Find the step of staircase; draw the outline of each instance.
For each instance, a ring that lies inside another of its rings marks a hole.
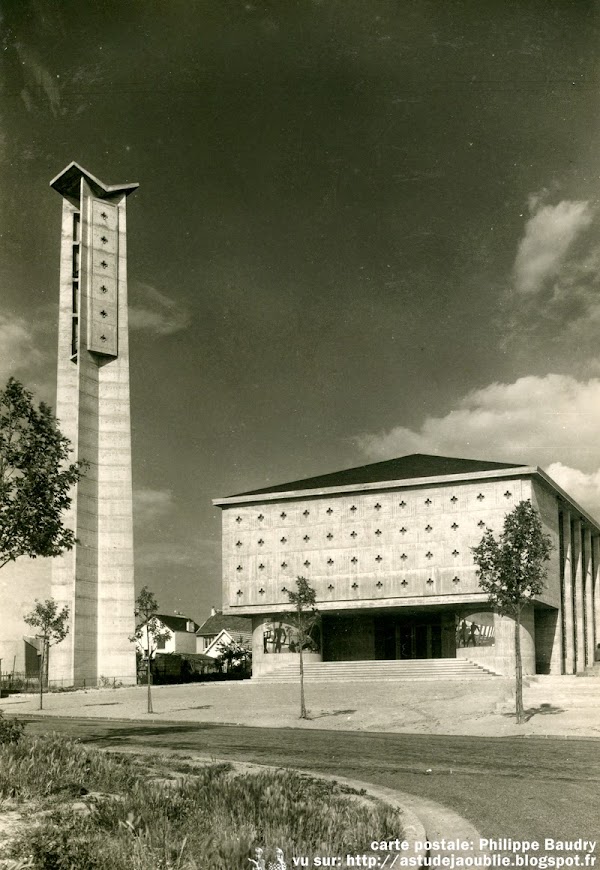
[[[384,661],[360,661],[307,663],[304,667],[305,680],[312,682],[362,682],[412,680],[462,680],[485,679],[496,674],[466,659],[424,659],[418,660]],[[271,670],[253,678],[253,681],[263,683],[276,683],[297,682],[299,677],[299,661],[281,664]]]

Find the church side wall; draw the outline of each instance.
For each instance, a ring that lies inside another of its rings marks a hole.
[[[367,660],[374,657],[373,620],[367,613],[390,612],[397,608],[430,607],[447,614],[468,613],[469,605],[486,609],[487,596],[480,591],[470,549],[480,541],[486,527],[499,534],[506,514],[520,501],[529,498],[540,513],[545,533],[550,537],[553,547],[548,565],[547,585],[524,620],[522,640],[525,673],[563,673],[569,654],[578,671],[584,668],[597,637],[593,618],[598,608],[595,586],[599,575],[595,528],[562,502],[550,485],[531,477],[507,477],[440,484],[322,494],[225,505],[223,516],[223,583],[225,612],[259,616],[263,626],[289,608],[288,592],[294,589],[297,576],[304,576],[316,591],[319,611],[336,615],[336,640],[325,637],[324,658]],[[499,672],[510,674],[514,669],[514,642],[512,621],[495,618],[495,650],[485,650],[486,660]],[[573,609],[573,626],[569,630],[569,614],[562,611],[566,595]],[[262,655],[263,634],[255,641],[258,658]],[[571,530],[571,539],[565,538],[563,513]],[[454,655],[457,651],[444,648],[442,655]]]
[[[288,591],[294,589],[297,576],[304,576],[315,589],[321,611],[423,604],[437,605],[486,602],[486,597],[479,588],[470,548],[480,541],[486,526],[499,533],[505,513],[523,498],[531,497],[531,484],[527,479],[504,479],[396,489],[377,492],[360,492],[227,506],[223,513],[223,588],[226,613],[277,613],[288,609]]]

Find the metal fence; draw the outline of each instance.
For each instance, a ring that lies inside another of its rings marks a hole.
[[[53,692],[72,691],[76,689],[97,688],[109,688],[116,689],[128,685],[135,685],[131,680],[131,675],[120,677],[101,677],[96,680],[84,679],[76,682],[60,679],[53,679],[44,681],[44,691]],[[40,676],[31,676],[24,673],[14,672],[0,673],[0,689],[10,692],[21,693],[37,693],[40,689]]]
[[[130,675],[121,677],[101,677],[97,679],[84,679],[73,682],[65,679],[52,679],[44,682],[44,692],[66,692],[84,689],[117,689],[127,686],[146,685],[146,673],[139,672],[137,682],[132,682]],[[174,677],[166,678],[162,673],[153,673],[151,678],[154,685],[170,683],[175,684],[202,682],[247,680],[251,674],[240,671],[230,673],[214,673],[196,674],[189,678]],[[38,676],[32,676],[16,672],[0,673],[0,689],[4,693],[40,693],[40,681]]]

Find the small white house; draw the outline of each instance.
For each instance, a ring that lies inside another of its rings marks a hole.
[[[168,631],[171,636],[167,639],[159,639],[156,643],[152,642],[151,646],[154,647],[154,652],[163,653],[196,653],[196,632],[199,627],[195,620],[182,616],[158,614],[155,617],[159,632]],[[146,633],[144,628],[141,638],[137,642],[137,646],[143,657],[147,655]]]

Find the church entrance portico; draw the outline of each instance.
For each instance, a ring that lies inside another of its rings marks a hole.
[[[437,660],[442,668],[454,661],[469,663],[497,674],[511,675],[514,671],[514,621],[476,603],[452,605],[438,605],[326,611],[322,613],[303,649],[306,663],[355,664],[404,662],[408,665],[429,662],[432,668]],[[272,614],[253,619],[253,674],[258,675],[288,665],[297,659],[298,647],[295,629],[287,623],[284,615]],[[521,615],[521,649],[524,675],[536,673],[536,652],[539,658],[545,650],[545,636],[541,628],[539,640],[535,635],[536,621],[544,629],[538,614],[534,620],[534,608],[529,608]],[[544,615],[551,628],[557,622]]]
[[[440,613],[430,615],[415,615],[402,617],[391,615],[376,617],[374,621],[375,660],[421,659],[442,658],[442,627]]]
[[[456,618],[454,610],[432,609],[425,608],[410,610],[404,608],[378,612],[323,614],[323,661],[391,660],[455,658],[457,641]]]

